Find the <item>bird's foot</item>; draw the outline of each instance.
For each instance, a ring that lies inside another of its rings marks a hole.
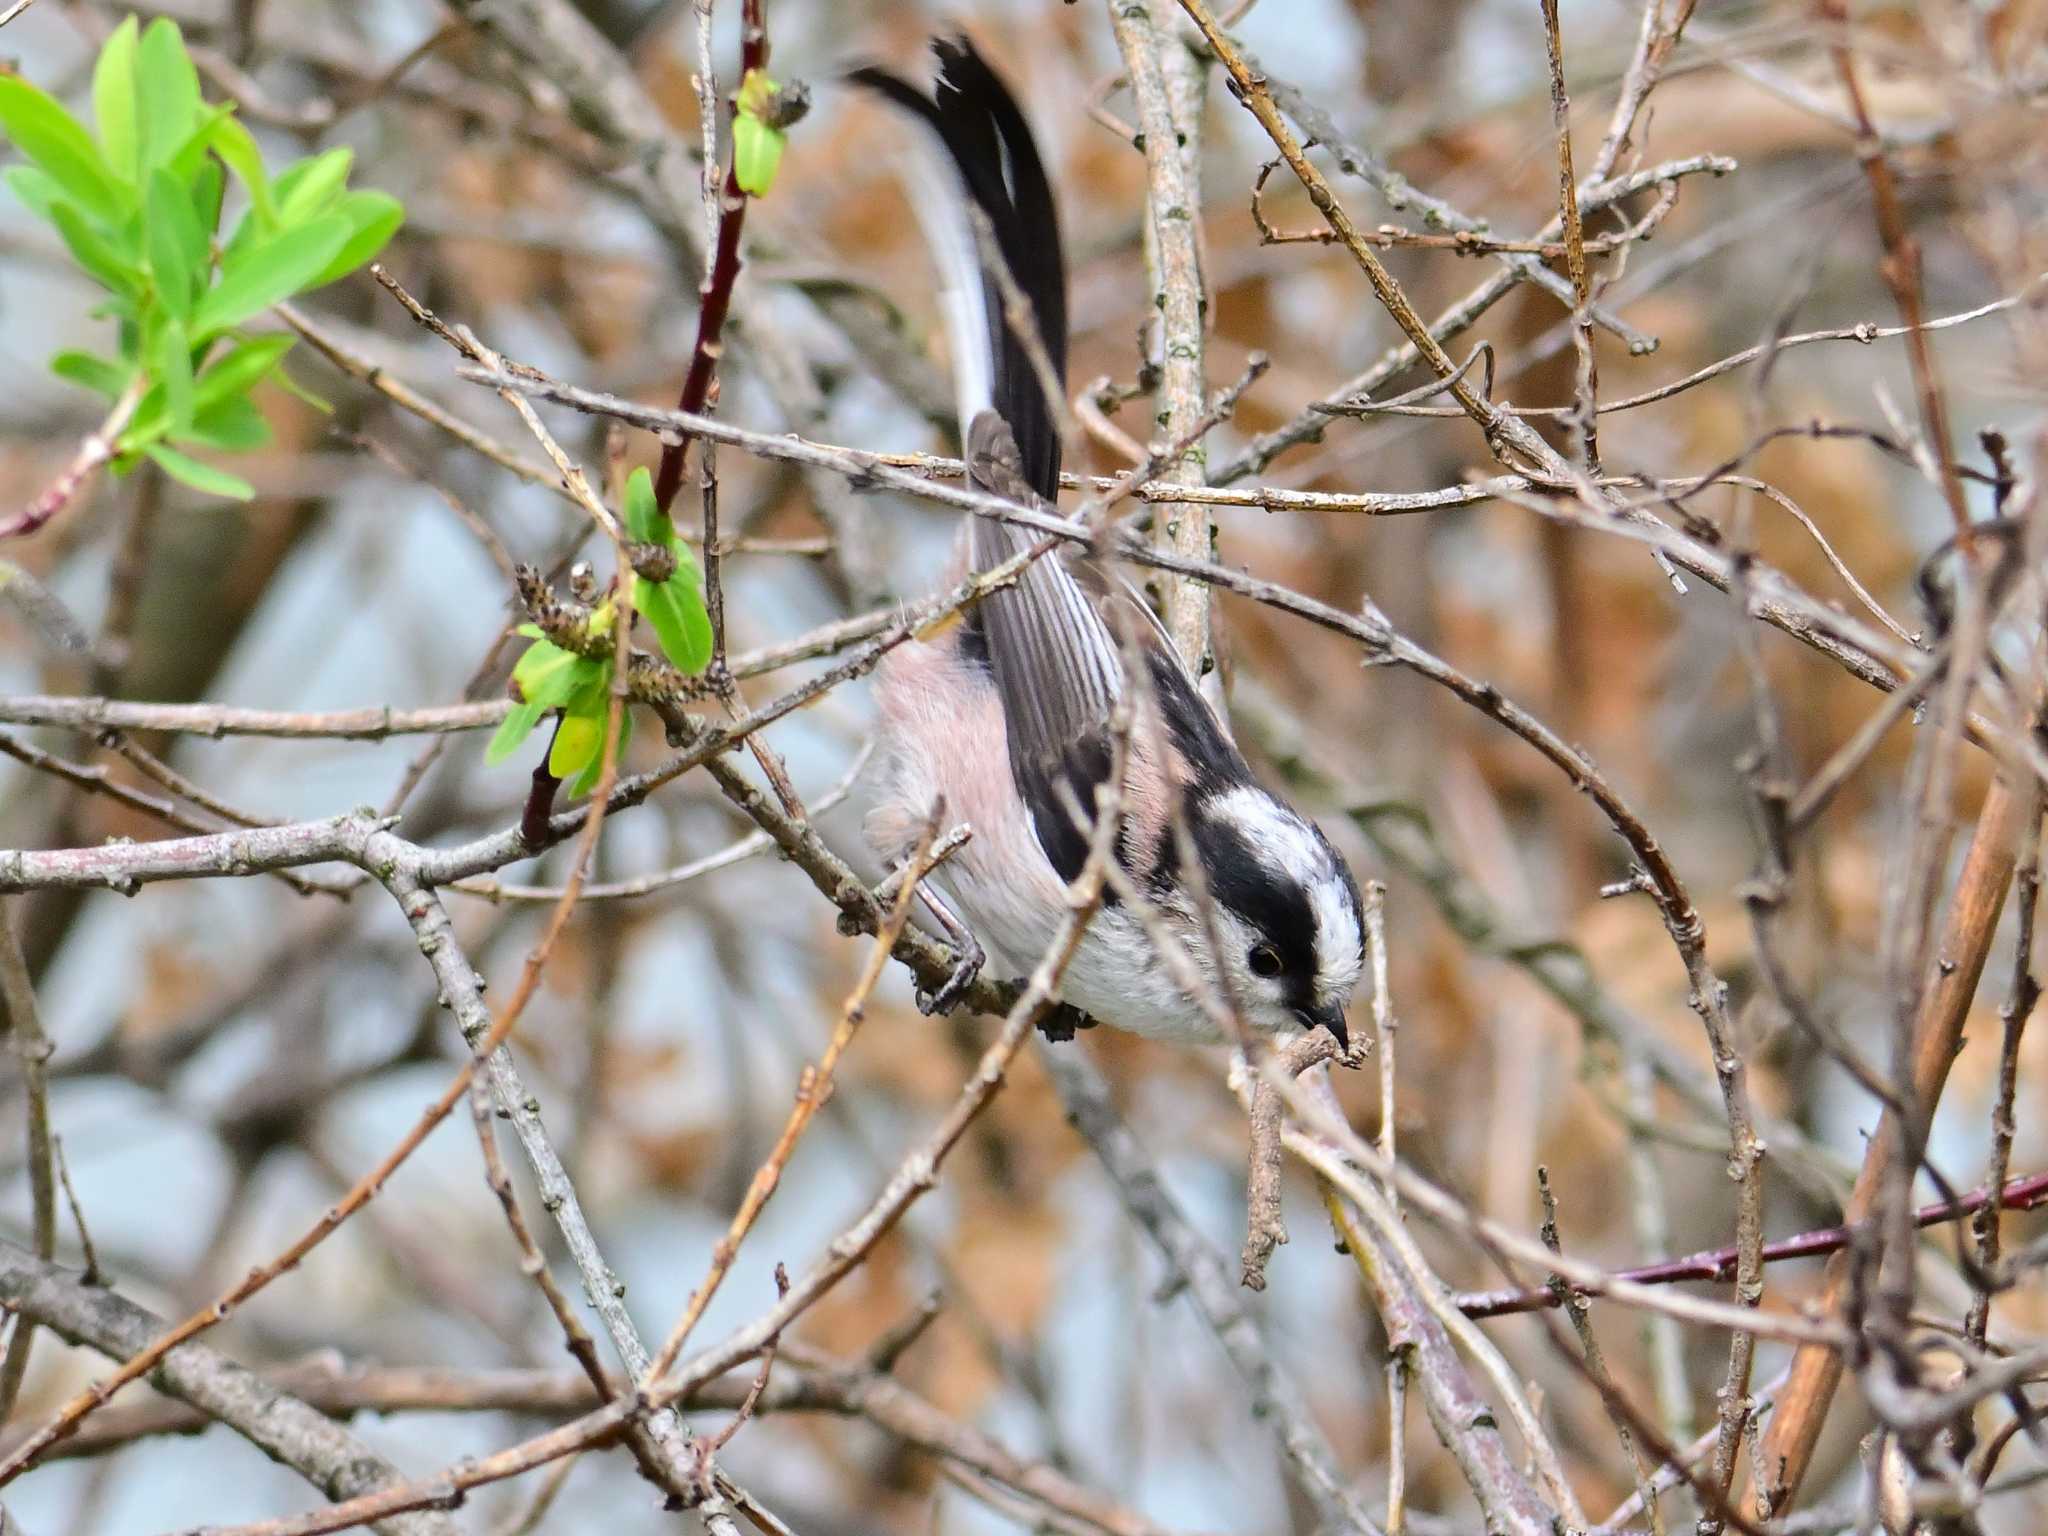
[[[955,1008],[979,976],[985,960],[985,953],[979,943],[963,932],[955,941],[961,946],[961,957],[946,981],[933,993],[919,989],[916,996],[917,1005],[922,1013],[928,1016],[945,1016]]]

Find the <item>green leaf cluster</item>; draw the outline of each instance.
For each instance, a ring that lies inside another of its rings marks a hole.
[[[485,757],[493,765],[511,755],[549,712],[560,711],[563,718],[549,755],[548,770],[558,779],[573,780],[572,793],[587,793],[599,775],[612,669],[610,657],[585,656],[556,646],[536,625],[522,625],[517,632],[533,641],[513,670],[513,686],[518,702],[495,734]],[[613,617],[609,604],[592,616],[590,627],[593,636],[608,633]],[[630,735],[630,714],[621,712],[617,751],[622,754]]]
[[[548,771],[560,780],[572,780],[571,793],[587,794],[598,779],[613,667],[612,655],[587,656],[559,647],[531,623],[517,632],[533,641],[515,666],[512,680],[516,702],[487,749],[486,762],[500,763],[519,747],[548,713],[560,711],[561,719],[548,760]],[[702,573],[692,551],[657,504],[649,471],[641,466],[628,479],[624,508],[627,531],[632,541],[666,550],[674,560],[674,574],[659,582],[633,575],[633,609],[647,618],[663,654],[684,675],[700,674],[711,661],[714,634],[702,594]],[[592,638],[609,637],[616,613],[608,601],[593,612],[588,625]],[[617,752],[623,752],[630,733],[630,715],[622,712]]]
[[[187,450],[245,451],[267,443],[270,431],[249,393],[280,366],[291,337],[245,334],[244,325],[276,303],[335,280],[373,260],[403,220],[403,206],[385,193],[347,188],[352,152],[343,147],[301,159],[272,179],[254,139],[228,103],[208,104],[176,22],[161,17],[144,29],[132,15],[111,33],[96,63],[91,90],[95,135],[52,96],[16,75],[0,76],[0,129],[24,158],[3,177],[23,204],[55,229],[80,269],[107,293],[96,312],[117,322],[114,356],[67,350],[51,362],[54,373],[113,400],[138,396],[117,445],[117,474],[149,457],[175,478],[208,493],[245,499],[254,493],[245,480],[193,458]],[[246,191],[248,208],[224,243],[219,230],[230,175]]]

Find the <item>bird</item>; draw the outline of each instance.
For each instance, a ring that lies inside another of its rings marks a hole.
[[[882,860],[901,865],[940,803],[973,834],[921,887],[940,923],[969,953],[964,969],[924,1005],[940,1012],[956,1001],[974,967],[1006,979],[1029,973],[1067,915],[1066,888],[1084,869],[1097,788],[1111,775],[1120,706],[1130,705],[1132,723],[1113,858],[1213,991],[1263,1036],[1325,1028],[1349,1051],[1345,1009],[1363,967],[1365,937],[1359,886],[1325,833],[1257,779],[1142,595],[1084,555],[1047,553],[971,605],[961,621],[893,650],[876,672],[878,789],[864,832]],[[848,78],[911,115],[939,148],[911,193],[942,278],[960,430],[971,484],[1029,510],[1053,509],[1059,487],[1061,413],[1045,375],[1066,391],[1067,278],[1054,193],[1022,108],[965,36],[935,38],[936,84],[929,93],[879,65],[855,69]],[[1139,914],[1111,888],[1094,913],[1059,983],[1060,1010],[1040,1027],[1054,1040],[1097,1022],[1152,1038],[1199,1043],[1221,1037],[1213,1016],[1175,980]],[[984,571],[1034,547],[1044,536],[988,516],[965,517],[954,563]]]

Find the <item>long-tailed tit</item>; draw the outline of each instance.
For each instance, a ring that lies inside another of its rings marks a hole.
[[[1111,722],[1127,689],[1126,654],[1142,655],[1150,686],[1140,690],[1125,779],[1118,862],[1204,976],[1260,1032],[1324,1026],[1348,1046],[1344,1010],[1362,968],[1363,930],[1358,889],[1345,863],[1317,827],[1257,782],[1141,597],[1081,560],[1050,554],[1030,563],[1012,585],[985,594],[958,625],[895,650],[877,673],[883,786],[866,831],[882,857],[903,858],[937,800],[972,827],[973,839],[938,871],[937,912],[950,929],[972,929],[996,975],[1021,976],[1034,964],[1064,917],[1063,887],[1080,872],[1088,841],[1073,812],[1094,815],[1096,789],[1111,771]],[[1053,193],[1021,110],[965,39],[934,42],[940,68],[934,97],[879,68],[852,77],[920,118],[945,153],[915,198],[943,278],[965,456],[974,485],[1030,508],[1049,508],[1057,493],[1061,446],[1057,414],[1040,381],[1047,364],[1065,387],[1067,293]],[[1206,1014],[1173,979],[1137,916],[1111,894],[1092,920],[1061,981],[1061,999],[1090,1018],[1149,1036],[1186,1040],[1217,1038]],[[959,550],[962,563],[983,571],[1033,547],[1042,536],[989,517],[968,517]],[[1005,315],[1003,280],[980,256],[990,240],[1037,325],[1036,350]],[[1205,915],[1183,860],[1180,818],[1211,903]],[[1129,604],[1134,623],[1112,626],[1111,604]],[[1118,646],[1117,627],[1137,635],[1134,652]]]

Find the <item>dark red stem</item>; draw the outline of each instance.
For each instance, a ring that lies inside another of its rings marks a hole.
[[[741,266],[740,239],[749,199],[738,185],[735,166],[727,166],[713,263],[700,289],[699,324],[691,362],[677,408],[697,414],[706,408],[722,349],[721,336]],[[560,781],[547,772],[545,760],[535,768],[532,787],[522,816],[522,837],[533,847],[545,842],[547,823]],[[740,80],[743,84],[749,71],[767,67],[769,49],[762,0],[744,0]],[[682,484],[689,438],[683,437],[663,447],[655,480],[656,503],[664,515],[670,511]],[[717,580],[715,551],[707,550],[714,594]],[[713,616],[722,648],[722,624],[715,610]]]
[[[548,763],[552,753],[553,736],[559,732],[561,720],[557,715],[550,737],[549,749],[533,769],[531,785],[521,816],[521,837],[527,846],[536,849],[544,847],[549,839],[549,825],[555,797],[562,781],[549,771]]]
[[[1737,1251],[1732,1245],[1617,1273],[1617,1278],[1650,1285],[1689,1281],[1730,1281],[1736,1273]],[[1455,1298],[1458,1308],[1469,1317],[1481,1318],[1539,1310],[1559,1305],[1558,1295],[1545,1287],[1464,1293]],[[1822,1255],[1846,1246],[1852,1237],[1851,1227],[1841,1225],[1803,1233],[1765,1246],[1761,1255],[1765,1262]],[[1952,1202],[1938,1202],[1920,1208],[1914,1215],[1915,1226],[1922,1228],[1965,1217],[1992,1203],[1989,1187],[1978,1189]],[[2048,1200],[2048,1171],[2009,1180],[2004,1186],[1999,1203],[2003,1210],[2030,1210]]]
[[[677,408],[694,414],[705,410],[722,350],[722,333],[741,266],[740,241],[749,199],[739,186],[734,165],[728,165],[723,186],[714,261],[700,289],[701,308],[695,346]],[[743,32],[740,80],[743,84],[749,71],[767,68],[769,47],[763,14],[763,0],[747,0],[743,7]],[[682,484],[689,439],[685,437],[664,446],[655,481],[655,499],[664,514],[670,510]]]

